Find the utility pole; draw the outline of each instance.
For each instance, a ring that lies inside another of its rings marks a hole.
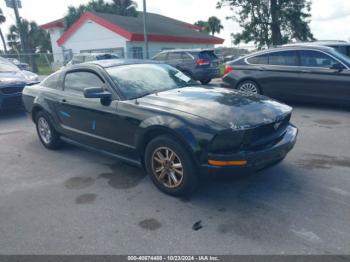
[[[146,0],[143,0],[143,16],[144,32],[144,41],[145,47],[146,59],[149,59],[149,50],[148,43],[147,26],[147,13]]]

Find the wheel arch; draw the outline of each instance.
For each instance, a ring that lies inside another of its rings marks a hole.
[[[38,112],[43,111],[44,111],[44,108],[40,105],[37,104],[33,105],[33,106],[31,114],[32,120],[34,123],[35,121],[35,119]]]
[[[143,165],[145,152],[147,145],[151,141],[155,138],[163,135],[167,135],[174,138],[175,140],[179,141],[184,148],[190,155],[196,164],[196,166],[199,166],[199,162],[195,156],[199,145],[198,144],[193,135],[188,129],[181,129],[181,131],[164,125],[152,125],[142,130],[142,132],[139,132],[136,137],[136,148],[141,160]]]

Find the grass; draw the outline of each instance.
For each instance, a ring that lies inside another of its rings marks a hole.
[[[38,74],[41,75],[49,75],[53,73],[54,71],[50,68],[52,67],[46,66],[39,66],[38,70]]]

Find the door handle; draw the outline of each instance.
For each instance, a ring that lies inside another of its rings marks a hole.
[[[310,73],[312,71],[306,70],[301,70],[301,73]]]
[[[68,101],[65,99],[63,99],[59,102],[62,103],[66,103]]]

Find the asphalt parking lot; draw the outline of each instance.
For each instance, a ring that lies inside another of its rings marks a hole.
[[[132,167],[110,158],[72,146],[67,146],[59,151],[48,151],[40,144],[31,120],[22,112],[7,112],[0,115],[0,254],[7,254],[297,254],[350,254],[350,112],[339,109],[296,105],[292,121],[300,130],[299,138],[295,148],[281,164],[256,174],[223,178],[207,181],[192,197],[179,199],[164,195],[155,188],[143,170]]]

